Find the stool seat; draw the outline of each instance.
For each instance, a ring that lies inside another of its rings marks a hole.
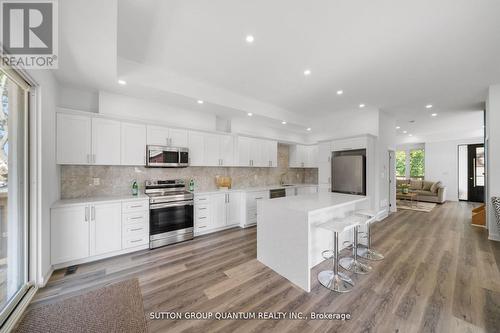
[[[362,210],[355,210],[355,214],[359,216],[364,216],[367,218],[364,223],[360,224],[366,226],[367,232],[367,246],[363,248],[357,248],[356,250],[358,255],[365,259],[378,261],[376,260],[383,260],[384,256],[371,248],[371,239],[370,224],[376,220],[377,213],[373,211],[361,209]]]
[[[352,215],[351,216],[347,216],[343,218],[335,218],[331,219],[326,222],[319,224],[317,227],[325,229],[334,232],[341,233],[350,229],[360,224],[364,220],[363,217]]]

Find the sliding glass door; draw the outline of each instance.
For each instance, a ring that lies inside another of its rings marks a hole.
[[[1,100],[0,111],[0,325],[2,325],[6,318],[27,290],[28,274],[28,178],[28,114],[27,110],[28,92],[27,87],[22,85],[20,81],[15,81],[12,76],[0,69],[0,96]]]

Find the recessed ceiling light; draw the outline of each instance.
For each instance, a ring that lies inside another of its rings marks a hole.
[[[339,90],[335,93],[337,93],[337,95],[342,95],[343,94],[343,90]]]
[[[433,117],[435,117],[439,114],[435,113],[432,113],[431,116]]]
[[[365,104],[359,104],[359,108],[364,108],[365,106]]]
[[[198,100],[197,103],[200,104],[204,104],[204,101],[202,100]]]
[[[128,83],[124,80],[120,79],[118,80],[118,84],[122,85],[126,85]]]
[[[428,110],[429,109],[433,107],[433,105],[431,104],[429,104],[425,106]]]
[[[400,129],[400,126],[396,126],[396,129]]]
[[[405,130],[402,132],[405,134],[408,132]]]
[[[248,111],[247,116],[251,117],[252,115],[253,117],[253,113],[249,112]]]
[[[311,128],[310,127],[306,129],[307,131],[311,131]]]
[[[311,70],[307,69],[305,70],[303,71],[305,72],[303,72],[305,76],[309,76],[311,74]]]
[[[409,134],[410,137],[414,135],[410,134]]]
[[[284,125],[286,125],[288,123],[285,121],[280,122]]]
[[[254,36],[252,35],[247,35],[246,38],[246,42],[250,44],[254,42]]]

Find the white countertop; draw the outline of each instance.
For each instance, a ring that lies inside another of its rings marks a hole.
[[[56,201],[52,206],[52,208],[71,205],[76,205],[86,203],[110,202],[128,201],[141,200],[149,200],[148,196],[140,193],[136,196],[131,195],[113,196],[86,197],[82,198],[68,199],[64,199]]]
[[[361,202],[367,200],[367,197],[363,196],[326,192],[320,192],[322,193],[317,193],[298,196],[294,196],[278,198],[272,200],[264,201],[261,204],[272,205],[277,208],[292,210],[309,213],[319,211],[325,209],[338,208],[344,206]]]
[[[317,187],[319,184],[289,184],[288,186],[278,185],[270,185],[251,187],[237,188],[233,188],[226,190],[212,189],[214,190],[199,190],[195,189],[192,193],[196,195],[207,194],[226,192],[248,192],[263,191],[267,191],[273,189],[282,189],[302,187]]]

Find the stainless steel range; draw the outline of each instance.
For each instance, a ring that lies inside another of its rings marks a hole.
[[[150,197],[150,248],[155,248],[191,239],[193,238],[194,204],[194,195],[186,190],[185,182],[182,180],[150,180],[145,182],[145,193]]]

